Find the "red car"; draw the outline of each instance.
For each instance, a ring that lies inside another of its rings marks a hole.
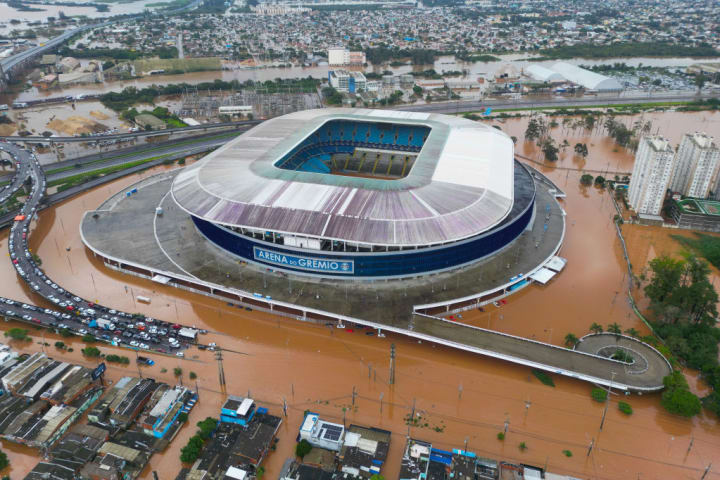
[[[14,264],[18,264],[18,259],[13,259],[12,263]]]
[[[178,324],[174,324],[173,323],[172,328],[177,330],[178,329],[182,328],[182,326]]]
[[[66,309],[70,311],[74,310],[74,307],[72,305],[68,305],[67,304]]]
[[[354,331],[353,329],[347,328],[346,331],[350,333],[353,333]]]

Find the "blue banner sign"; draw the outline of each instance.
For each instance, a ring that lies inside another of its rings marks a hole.
[[[94,370],[91,375],[92,379],[94,380],[100,377],[106,370],[106,364],[104,363],[100,363]]]
[[[298,269],[314,272],[323,273],[354,274],[354,261],[350,260],[336,260],[290,255],[283,253],[265,249],[255,246],[253,250],[254,259],[261,262],[289,268]]]

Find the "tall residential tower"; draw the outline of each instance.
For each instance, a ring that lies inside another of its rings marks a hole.
[[[641,139],[636,155],[628,194],[629,204],[638,214],[651,215],[656,215],[660,213],[673,170],[674,151],[668,140],[660,136],[646,136]]]
[[[713,138],[703,133],[684,134],[677,152],[673,177],[670,187],[672,191],[688,197],[701,198],[707,198],[711,189],[716,191],[715,182],[720,161],[720,151],[714,143]]]

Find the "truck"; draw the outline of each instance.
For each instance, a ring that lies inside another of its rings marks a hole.
[[[196,341],[198,332],[198,330],[190,328],[185,327],[178,329],[178,336],[179,336],[192,341]]]
[[[115,325],[110,320],[102,318],[100,318],[96,320],[96,322],[98,327],[103,329],[106,330],[113,330],[115,329]]]

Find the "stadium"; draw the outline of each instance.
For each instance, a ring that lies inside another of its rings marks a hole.
[[[302,111],[268,120],[236,138],[197,163],[182,170],[173,181],[170,192],[175,203],[189,216],[198,232],[217,247],[246,262],[277,271],[323,278],[380,279],[416,277],[456,269],[483,260],[505,249],[534,224],[536,187],[530,172],[513,158],[513,142],[507,135],[494,128],[465,119],[436,114],[357,109],[324,109]]]

